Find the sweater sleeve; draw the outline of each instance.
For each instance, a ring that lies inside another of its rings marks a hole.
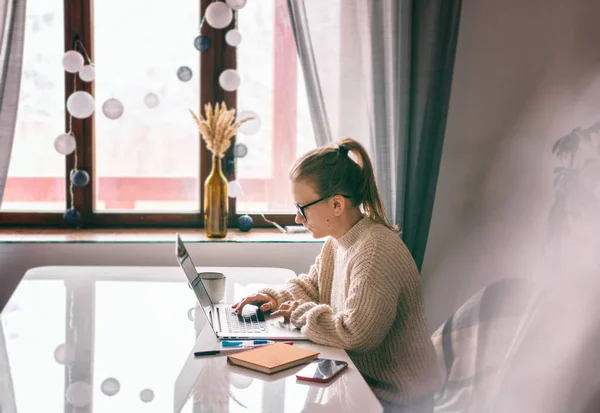
[[[400,294],[399,270],[409,271],[408,277],[414,269],[409,265],[394,265],[396,260],[387,253],[388,249],[375,239],[371,239],[364,246],[364,251],[351,268],[350,283],[344,311],[335,313],[330,305],[311,303],[302,304],[292,313],[291,322],[316,343],[343,348],[347,350],[364,351],[378,347],[387,335],[396,317],[398,302]]]
[[[319,303],[319,276],[321,269],[321,258],[327,245],[327,241],[321,252],[317,257],[314,264],[310,267],[308,274],[302,274],[297,277],[288,280],[285,288],[279,291],[269,288],[264,288],[258,291],[266,294],[277,300],[277,309],[285,301],[293,300],[300,301],[304,303],[310,302],[315,303]]]
[[[319,302],[319,276],[321,268],[321,254],[316,258],[315,262],[311,267],[308,274],[302,274],[295,278],[288,280],[288,289],[293,297],[294,300],[304,302]]]

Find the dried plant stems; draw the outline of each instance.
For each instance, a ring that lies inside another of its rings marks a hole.
[[[195,114],[191,109],[189,110],[196,123],[208,149],[215,155],[222,158],[231,144],[231,140],[236,134],[241,125],[254,118],[249,117],[235,122],[235,109],[227,109],[225,102],[215,104],[214,110],[211,103],[205,104],[204,108],[205,116]]]

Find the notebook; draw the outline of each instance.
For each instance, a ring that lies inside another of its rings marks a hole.
[[[318,357],[319,352],[314,351],[283,343],[277,343],[230,355],[227,360],[231,364],[244,367],[265,373],[270,374],[299,365],[310,362]]]

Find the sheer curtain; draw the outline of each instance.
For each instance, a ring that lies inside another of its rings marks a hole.
[[[358,0],[354,1],[332,0],[287,0],[308,94],[310,111],[318,145],[343,136],[350,136],[360,141],[367,147],[374,161],[377,182],[389,219],[401,228],[403,238],[420,268],[423,260],[429,229],[444,137],[460,17],[461,0]]]
[[[288,8],[296,45],[299,60],[304,76],[307,99],[312,122],[313,130],[317,146],[322,146],[332,141],[331,131],[323,97],[319,74],[318,74],[309,24],[307,16],[307,12],[304,0],[288,0]]]
[[[23,54],[26,0],[0,0],[0,206],[3,197],[8,171],[17,115]]]
[[[17,115],[23,54],[26,0],[0,0],[0,206],[3,197],[8,171]],[[16,413],[16,406],[4,334],[0,319],[0,413]],[[0,302],[0,312],[4,306],[5,302]]]

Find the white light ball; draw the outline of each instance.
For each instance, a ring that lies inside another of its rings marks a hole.
[[[81,91],[77,91],[70,95],[67,101],[67,109],[70,114],[74,117],[80,119],[84,119],[92,115],[95,109],[95,101],[92,95],[87,92]]]
[[[118,380],[114,378],[107,378],[102,382],[101,386],[101,390],[105,395],[109,396],[113,396],[117,394],[119,392],[120,388],[120,384]]]
[[[84,65],[84,59],[82,55],[78,52],[73,50],[66,52],[63,56],[62,63],[63,67],[67,72],[72,73],[77,73]]]
[[[144,97],[144,101],[145,105],[149,108],[155,108],[159,105],[160,101],[159,97],[154,93],[150,92]]]
[[[226,0],[227,5],[233,10],[238,10],[242,8],[246,5],[247,0]]]
[[[123,115],[124,109],[122,102],[115,98],[110,98],[105,101],[102,107],[102,112],[108,119],[115,120],[119,118]]]
[[[54,356],[57,363],[63,365],[67,365],[73,362],[75,357],[74,358],[75,353],[73,348],[65,344],[61,344],[55,349]],[[71,135],[67,135],[72,138],[73,148],[69,153],[71,153],[75,148],[75,141]],[[58,137],[63,136],[62,134]]]
[[[212,3],[207,7],[205,15],[207,21],[212,27],[216,29],[220,29],[224,28],[230,24],[233,18],[233,14],[231,8],[222,2],[218,1]]]
[[[240,121],[246,118],[253,118],[247,121],[241,125],[238,131],[246,135],[251,135],[255,134],[260,130],[261,126],[261,122],[260,118],[256,112],[250,111],[243,111],[238,114],[236,121]]]
[[[66,392],[66,399],[72,406],[77,407],[84,407],[88,405],[92,400],[92,394],[93,392],[91,387],[88,383],[79,381],[71,384],[68,388]]]
[[[219,77],[219,82],[222,88],[227,91],[235,91],[239,87],[240,83],[240,77],[237,71],[233,69],[225,69]]]
[[[94,81],[95,77],[95,71],[94,67],[89,65],[84,65],[79,71],[79,76],[81,80],[86,82],[90,82]]]
[[[73,135],[69,133],[65,133],[60,135],[55,139],[54,144],[55,149],[59,154],[64,155],[68,155],[72,153],[76,148],[76,141]],[[57,348],[55,355],[55,357],[61,357],[62,353],[60,352],[65,352],[66,355],[66,349]],[[57,362],[61,362],[58,360],[57,358]]]
[[[153,390],[149,389],[145,389],[140,392],[140,398],[143,402],[147,403],[152,402],[155,396]]]
[[[236,180],[232,181],[228,181],[228,196],[232,198],[235,198],[243,194],[242,188],[240,183]]]
[[[226,42],[231,46],[235,47],[239,45],[240,44],[242,40],[242,36],[240,32],[235,29],[233,29],[228,31],[225,37]]]

